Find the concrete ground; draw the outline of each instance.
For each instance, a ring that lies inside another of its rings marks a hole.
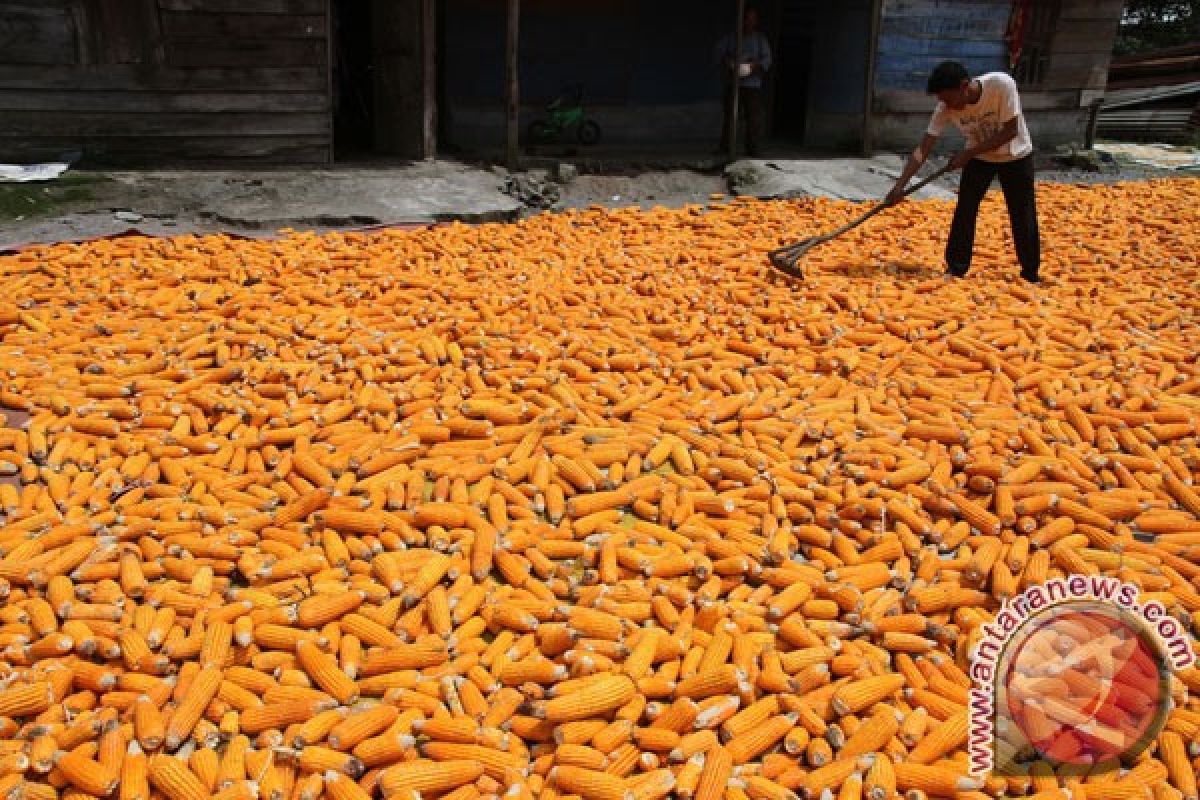
[[[299,168],[255,171],[186,171],[96,172],[70,171],[54,182],[0,185],[0,250],[22,243],[73,240],[137,230],[154,236],[224,231],[249,235],[270,235],[283,228],[322,231],[369,225],[462,220],[472,222],[511,220],[542,211],[591,206],[677,206],[708,201],[713,194],[779,198],[822,196],[854,201],[878,200],[891,187],[902,165],[899,156],[885,155],[870,159],[766,159],[737,161],[723,168],[711,162],[662,166],[607,165],[602,173],[558,164],[511,174],[502,168],[443,161],[384,167]],[[1154,171],[1123,166],[1115,171],[1098,173],[1067,169],[1040,173],[1041,180],[1113,180],[1145,177]],[[919,197],[953,197],[956,180],[951,176],[921,191]]]

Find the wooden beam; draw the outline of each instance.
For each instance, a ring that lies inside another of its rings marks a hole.
[[[878,44],[882,20],[882,12],[883,0],[872,0],[866,69],[864,96],[862,148],[864,157],[871,157],[874,153],[874,144],[873,103],[876,63],[878,52]]]
[[[332,164],[336,162],[336,155],[335,136],[336,124],[335,116],[336,112],[334,96],[335,89],[334,82],[334,50],[335,46],[333,18],[335,13],[334,0],[327,0],[323,5],[325,16],[325,71],[325,88],[327,108],[327,143],[325,155],[325,163]]]
[[[195,11],[213,13],[301,14],[319,14],[327,4],[322,0],[253,0],[249,3],[245,0],[158,0],[158,7],[164,11]]]
[[[744,32],[745,0],[737,0],[737,12],[733,58],[734,64],[732,78],[730,83],[731,101],[731,111],[729,123],[728,139],[729,147],[728,156],[731,161],[736,160],[738,149],[737,135],[739,130],[739,102],[740,74],[739,70],[741,61]]]
[[[776,80],[764,81],[762,107],[764,111],[763,118],[763,139],[767,138],[768,133],[774,131],[775,121],[775,111],[780,81]],[[786,0],[774,0],[772,19],[777,22],[768,34],[770,51],[776,60],[781,50],[780,42],[782,35],[783,8],[786,4]]]
[[[436,18],[434,0],[421,0],[423,101],[422,106],[423,118],[422,155],[425,160],[432,160],[436,158],[437,141],[436,136],[436,107],[437,103],[436,90]]]
[[[1063,0],[1062,6],[1059,16],[1059,20],[1102,19],[1120,19],[1125,4],[1124,0]]]
[[[936,103],[936,98],[931,98],[922,91],[912,90],[884,90],[876,95],[874,105],[875,113],[914,113],[927,114],[931,113]],[[1079,89],[1048,90],[1044,89],[1028,90],[1021,93],[1021,106],[1024,111],[1040,111],[1076,109],[1080,107],[1080,98]]]
[[[507,131],[506,140],[506,162],[509,169],[514,169],[518,166],[519,152],[519,117],[518,50],[520,0],[508,0],[507,7],[506,62],[507,67],[506,98]]]
[[[1098,98],[1090,102],[1088,120],[1086,129],[1085,140],[1085,149],[1091,150],[1094,146],[1097,135],[1099,119],[1099,114],[1103,104],[1103,100]]]

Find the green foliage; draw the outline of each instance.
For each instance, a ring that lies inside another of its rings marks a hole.
[[[1200,41],[1200,0],[1127,0],[1114,47],[1114,55],[1118,56],[1135,54],[1157,49],[1183,45]]]
[[[11,220],[43,216],[91,201],[94,197],[90,185],[107,181],[106,176],[68,172],[53,181],[45,182],[0,184],[0,219]]]

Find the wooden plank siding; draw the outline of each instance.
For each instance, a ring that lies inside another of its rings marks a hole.
[[[81,151],[85,162],[103,165],[163,165],[249,161],[323,164],[331,158],[327,0],[0,0],[0,161],[22,162]]]
[[[1071,89],[1093,93],[1102,92],[1106,85],[1112,49],[1124,5],[1123,0],[1063,0],[1057,28],[1051,42],[1046,79],[1040,88],[1048,90]]]
[[[1003,38],[1010,10],[1009,0],[885,0],[882,9],[881,29],[877,52],[875,87],[876,94],[892,91],[910,91],[923,92],[928,74],[935,65],[944,60],[958,60],[973,72],[991,71],[1005,67],[1006,49]]]
[[[79,56],[76,36],[72,28],[73,20],[70,9],[61,3],[17,2],[0,2],[0,57],[7,62],[36,66],[74,63]]]
[[[1008,49],[1004,38],[1012,7],[1011,0],[884,0],[872,103],[876,123],[883,133],[878,140],[881,147],[908,148],[918,138],[936,101],[924,94],[925,77],[938,61],[950,59],[962,62],[974,75],[984,71],[1008,71]],[[1045,148],[1076,139],[1086,120],[1088,104],[1103,93],[1112,48],[1123,7],[1123,0],[1059,0],[1050,35],[1038,43],[1039,68],[1021,74],[1037,76],[1021,86],[1022,103],[1038,148]]]

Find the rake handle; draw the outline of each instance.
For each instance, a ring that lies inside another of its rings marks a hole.
[[[800,277],[801,273],[798,267],[799,260],[811,249],[832,240],[857,227],[891,205],[885,201],[877,205],[860,217],[833,231],[793,243],[770,251],[769,260],[775,268],[793,277]],[[902,196],[909,196],[950,171],[950,164],[948,163],[941,168],[917,183],[905,189]]]
[[[834,231],[816,238],[826,241],[837,237],[860,225],[869,219],[890,206],[888,202],[882,202],[859,218]],[[906,197],[911,195],[928,185],[950,171],[950,165],[947,164],[927,177],[905,189],[902,196]]]

